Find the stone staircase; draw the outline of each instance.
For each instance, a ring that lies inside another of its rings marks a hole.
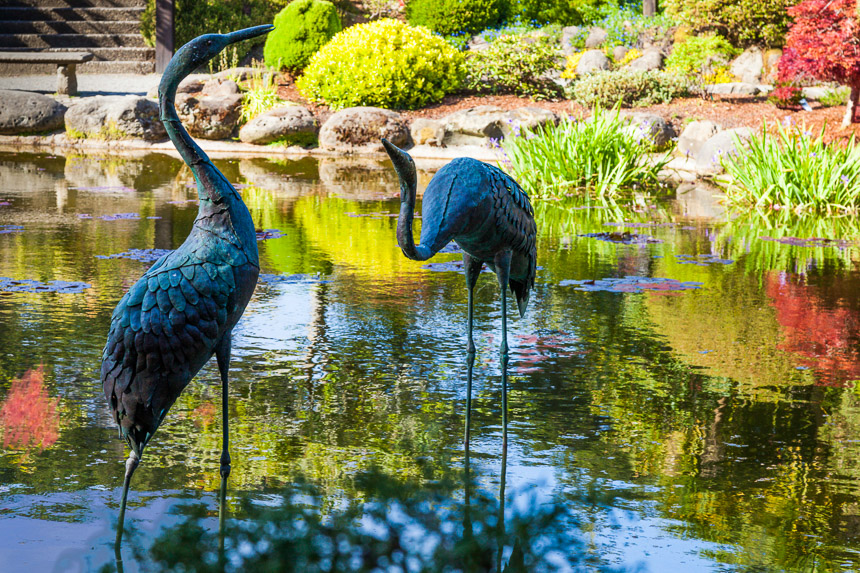
[[[0,51],[87,51],[94,54],[94,60],[78,65],[78,73],[120,74],[125,73],[147,74],[155,72],[155,49],[146,46],[139,30],[141,17],[146,5],[146,0],[0,0]],[[56,65],[43,65],[1,64],[0,76],[27,74],[56,74]]]

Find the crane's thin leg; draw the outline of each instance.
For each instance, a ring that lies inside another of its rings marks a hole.
[[[223,554],[224,534],[224,522],[226,514],[226,492],[227,480],[231,471],[231,458],[229,452],[228,398],[229,394],[228,381],[228,376],[231,347],[231,332],[226,332],[216,349],[216,357],[219,368],[222,385],[222,449],[220,461],[220,468],[221,482],[219,494],[219,550]]]
[[[473,321],[474,311],[473,292],[483,266],[483,262],[473,258],[466,253],[463,254],[464,266],[467,283],[468,316],[467,321],[467,392],[465,429],[464,442],[465,446],[468,450],[470,438],[471,408],[473,366],[474,365],[476,349],[473,338]]]
[[[507,368],[509,357],[508,357],[507,328],[507,291],[509,287],[509,282],[511,259],[511,251],[504,251],[497,254],[494,261],[495,269],[500,286],[501,296],[502,326],[502,339],[500,348],[502,377],[502,399],[503,421],[503,447],[507,448],[507,421],[508,417],[507,394]]]
[[[115,544],[115,556],[118,563],[118,569],[121,569],[121,564],[122,560],[120,551],[124,526],[124,519],[126,510],[128,493],[132,476],[139,464],[140,459],[136,453],[132,450],[126,462],[126,469],[121,500],[120,509],[118,520]]]
[[[497,571],[503,571],[503,556],[505,540],[505,506],[506,484],[507,445],[507,441],[504,439],[502,450],[500,481],[499,506],[498,523],[499,527]],[[505,424],[504,431],[506,435],[506,419],[503,423]]]

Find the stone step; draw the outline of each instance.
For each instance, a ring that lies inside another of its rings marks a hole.
[[[45,49],[56,48],[70,48],[81,49],[114,47],[125,48],[146,48],[143,37],[138,33],[136,34],[48,34],[44,35],[26,34],[0,34],[0,50],[11,48]]]
[[[0,10],[10,7],[54,8],[77,8],[100,7],[108,8],[113,7],[146,7],[146,0],[0,0]]]
[[[140,23],[136,20],[118,21],[56,21],[4,21],[2,28],[3,34],[128,34],[139,34]]]
[[[144,7],[115,7],[54,8],[19,7],[0,7],[0,21],[20,21],[24,20],[39,21],[54,21],[58,20],[71,21],[117,21],[140,20]]]
[[[78,74],[150,74],[155,72],[155,61],[97,61],[93,60],[77,66],[76,70]],[[56,65],[50,64],[0,64],[0,77],[5,76],[36,75],[54,75],[58,72]],[[4,83],[0,78],[0,89]]]

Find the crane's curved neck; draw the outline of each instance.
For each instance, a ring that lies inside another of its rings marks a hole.
[[[397,241],[402,251],[407,258],[420,261],[427,260],[435,254],[425,245],[415,245],[413,235],[413,225],[415,204],[417,192],[417,177],[414,166],[403,166],[402,168],[395,163],[395,169],[400,179],[401,199],[401,206],[397,226]]]

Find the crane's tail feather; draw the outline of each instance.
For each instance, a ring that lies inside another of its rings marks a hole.
[[[511,280],[509,283],[511,290],[516,297],[520,318],[524,317],[528,303],[530,294],[530,287],[525,283]]]

